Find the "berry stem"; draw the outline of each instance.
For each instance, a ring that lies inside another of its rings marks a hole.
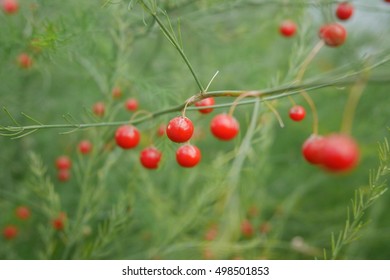
[[[282,119],[279,113],[275,107],[269,102],[265,102],[265,103],[267,106],[273,113],[278,121],[281,128],[285,127],[284,126],[283,120]]]

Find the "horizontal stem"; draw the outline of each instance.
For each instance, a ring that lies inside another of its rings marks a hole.
[[[327,87],[344,86],[355,83],[361,77],[349,77],[328,82],[314,82],[305,84],[284,86],[272,89],[258,90],[226,90],[212,91],[205,93],[195,95],[192,101],[187,105],[191,105],[204,98],[213,97],[237,97],[247,93],[251,93],[248,98],[255,96],[260,99],[261,102],[288,97],[292,95],[299,94],[301,90],[310,91]],[[158,111],[155,112],[148,115],[131,120],[110,122],[89,123],[79,124],[42,124],[23,126],[0,126],[0,132],[2,136],[7,136],[6,133],[14,132],[8,136],[15,136],[15,132],[25,133],[32,130],[49,129],[84,129],[94,127],[102,127],[126,125],[136,125],[158,117],[165,114],[176,112],[180,112],[185,107],[187,102],[182,103],[182,104]],[[389,83],[390,79],[387,77],[371,77],[368,81],[368,83]],[[226,103],[217,105],[192,108],[188,108],[187,110],[198,110],[201,108],[218,108],[229,107],[234,103]],[[240,101],[237,105],[253,104],[257,100],[253,99]]]

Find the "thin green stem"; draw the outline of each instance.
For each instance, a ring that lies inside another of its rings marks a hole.
[[[141,3],[144,8],[154,19],[157,22],[161,29],[164,34],[176,49],[177,50],[189,69],[196,82],[201,93],[205,93],[205,90],[193,67],[186,55],[174,36],[172,35],[168,29],[157,15],[157,13],[153,11],[145,4],[143,0],[140,0]]]

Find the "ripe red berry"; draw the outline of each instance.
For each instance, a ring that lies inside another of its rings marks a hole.
[[[70,171],[67,169],[60,169],[59,171],[58,169],[57,177],[60,182],[65,182],[69,180],[70,178]]]
[[[3,235],[5,239],[10,240],[15,238],[18,234],[18,228],[16,226],[12,225],[7,225],[3,230]]]
[[[117,145],[124,149],[129,149],[133,148],[137,146],[140,140],[140,134],[137,128],[131,125],[123,125],[117,129],[115,134],[115,138]]]
[[[102,102],[98,102],[94,104],[92,110],[93,108],[93,112],[96,116],[100,117],[103,117],[105,113],[105,104]]]
[[[162,156],[162,154],[157,148],[153,147],[149,147],[144,149],[143,149],[140,154],[140,161],[143,166],[148,169],[157,169]]]
[[[302,153],[304,157],[309,163],[314,164],[321,164],[323,160],[323,155],[324,137],[317,135],[311,135],[304,143],[302,147]]]
[[[12,14],[16,13],[19,9],[19,5],[17,0],[3,0],[2,3],[2,7],[3,11],[7,14]]]
[[[26,53],[21,53],[18,57],[17,59],[18,63],[21,68],[26,69],[30,68],[32,66],[33,62],[32,58]]]
[[[189,119],[185,117],[181,116],[174,118],[170,120],[166,129],[166,133],[169,139],[174,142],[178,143],[182,143],[188,141],[192,136],[194,131],[194,127],[192,121]]]
[[[215,104],[215,99],[213,97],[209,97],[201,100],[195,103],[195,106],[200,107],[207,106],[211,106]],[[202,109],[199,109],[199,112],[203,114],[207,114],[212,112],[213,110],[213,108],[206,108]]]
[[[319,31],[319,37],[324,40],[325,44],[328,46],[333,47],[337,47],[341,45],[345,42],[347,36],[347,32],[345,28],[341,25],[337,23],[330,23],[332,24],[327,24],[322,26]]]
[[[248,238],[253,236],[254,232],[254,229],[252,225],[249,220],[243,220],[241,224],[241,232],[243,236]]]
[[[157,136],[161,137],[165,135],[166,128],[165,124],[162,124],[158,127],[157,132]]]
[[[92,148],[92,145],[90,141],[88,140],[82,140],[78,145],[79,152],[83,154],[87,154],[91,152]]]
[[[57,169],[61,170],[63,169],[67,169],[71,168],[72,164],[72,163],[71,159],[67,156],[63,155],[64,156],[59,156],[56,160],[56,165]]]
[[[324,167],[328,170],[332,172],[341,172],[348,171],[352,169],[357,165],[359,158],[359,148],[355,140],[349,136],[341,134],[332,134],[327,136],[325,140],[324,145],[322,149],[323,156],[322,157],[322,163]]]
[[[122,89],[118,86],[117,86],[113,88],[112,91],[112,96],[114,99],[118,99],[121,98],[122,94]]]
[[[225,141],[227,141],[232,139],[238,134],[239,130],[239,124],[235,118],[234,117],[224,113],[217,115],[212,119],[210,126],[211,131],[214,136],[219,139]]]
[[[279,29],[280,34],[285,37],[293,37],[296,32],[297,27],[295,23],[293,21],[289,20],[285,20],[280,24]]]
[[[126,109],[130,111],[136,111],[138,108],[138,102],[137,100],[133,98],[130,98],[126,100],[125,105]]]
[[[193,167],[197,165],[201,159],[201,153],[199,149],[196,146],[188,144],[182,145],[184,146],[179,147],[177,151],[176,152],[176,159],[179,165],[183,167],[189,168]]]
[[[337,18],[341,20],[346,20],[350,18],[353,14],[354,10],[354,6],[351,3],[347,2],[342,2],[337,6],[336,13]]]
[[[52,225],[54,229],[58,231],[62,231],[64,229],[66,220],[66,214],[63,212],[61,212],[56,218],[52,220]]]
[[[15,213],[18,218],[22,220],[27,220],[30,216],[31,214],[29,208],[25,206],[20,206],[16,209]]]
[[[303,120],[305,117],[306,113],[305,108],[299,105],[294,105],[289,111],[289,115],[292,120],[297,122]]]

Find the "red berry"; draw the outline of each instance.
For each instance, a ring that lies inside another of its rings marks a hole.
[[[16,226],[12,225],[7,225],[3,230],[3,235],[5,239],[10,240],[15,238],[18,234],[18,228]]]
[[[146,148],[140,152],[140,161],[143,166],[148,169],[154,169],[158,168],[158,165],[161,159],[162,155],[162,154],[157,148],[153,147],[148,147],[150,148]]]
[[[209,98],[202,99],[202,100],[195,103],[195,106],[200,107],[207,106],[211,106],[215,104],[215,99],[213,97],[209,97]],[[199,112],[203,114],[207,114],[213,111],[213,108],[205,108],[203,109],[199,109]]]
[[[384,0],[385,2],[390,3],[390,0]]]
[[[72,163],[70,158],[68,156],[62,155],[64,156],[59,156],[56,160],[56,165],[57,169],[61,170],[63,169],[67,169],[71,168]]]
[[[64,212],[61,212],[56,218],[52,220],[52,225],[54,229],[58,231],[62,231],[64,228],[65,227],[66,215]]]
[[[241,224],[241,232],[243,236],[248,238],[253,236],[254,232],[254,229],[252,225],[249,220],[244,220]]]
[[[112,96],[114,99],[118,99],[121,98],[122,94],[122,89],[118,86],[117,86],[113,88],[112,91]]]
[[[298,121],[296,122],[303,120],[305,117],[306,113],[305,108],[299,105],[295,105],[290,109],[289,114],[290,118],[294,121]]]
[[[323,160],[323,150],[324,142],[325,138],[321,136],[315,135],[311,135],[304,143],[302,147],[302,153],[304,157],[309,163],[314,164],[321,164]]]
[[[7,14],[13,14],[17,12],[19,8],[19,5],[17,0],[3,0],[2,5],[3,11]]]
[[[182,145],[184,146],[179,147],[177,151],[176,152],[176,159],[179,165],[183,167],[189,168],[193,167],[197,165],[201,159],[201,153],[199,149],[195,146],[188,144]]]
[[[98,102],[94,104],[92,110],[93,108],[93,112],[96,116],[100,117],[103,117],[105,113],[105,104],[102,102]]]
[[[192,121],[189,119],[185,117],[180,116],[174,118],[169,122],[167,127],[166,129],[166,133],[169,139],[174,142],[178,143],[182,143],[188,141],[192,136],[194,131],[194,127]]]
[[[92,145],[90,141],[88,140],[83,140],[78,144],[78,148],[80,152],[80,153],[85,154],[86,154],[90,153],[92,149]]]
[[[354,10],[354,6],[350,3],[346,2],[342,2],[344,3],[341,3],[337,6],[336,13],[337,18],[341,20],[346,20],[350,18],[353,14]]]
[[[224,113],[217,115],[212,119],[210,126],[211,131],[214,136],[219,139],[225,141],[227,141],[232,139],[238,134],[239,130],[239,124],[235,118],[234,117]]]
[[[337,47],[341,45],[345,42],[347,36],[347,32],[345,28],[341,25],[337,23],[333,23],[324,25],[320,28],[319,35],[320,38],[323,39],[326,45],[332,47]]]
[[[132,98],[131,98],[127,100],[126,99],[125,105],[126,109],[130,111],[136,111],[138,107],[138,101],[136,99]]]
[[[21,68],[26,69],[30,68],[32,66],[33,62],[32,58],[27,54],[25,53],[21,53],[18,57],[17,59],[18,63]]]
[[[27,220],[30,216],[31,214],[29,208],[25,206],[19,206],[16,210],[15,212],[17,217],[22,220]]]
[[[295,23],[293,21],[289,20],[285,20],[280,24],[279,29],[280,34],[284,36],[285,37],[293,37],[296,32],[297,27]]]
[[[327,136],[322,149],[323,156],[322,161],[323,166],[328,170],[332,172],[341,172],[348,171],[352,169],[357,165],[359,158],[359,148],[355,140],[349,136],[341,134],[332,134]]]
[[[157,132],[157,136],[161,137],[165,135],[166,128],[165,124],[161,124],[158,128]]]
[[[70,178],[70,171],[67,169],[62,169],[58,170],[58,172],[57,177],[60,182],[65,182],[69,180]]]
[[[117,129],[115,134],[115,138],[117,145],[124,149],[129,149],[133,148],[137,146],[140,140],[140,134],[137,128],[133,126],[129,125],[123,125]]]

